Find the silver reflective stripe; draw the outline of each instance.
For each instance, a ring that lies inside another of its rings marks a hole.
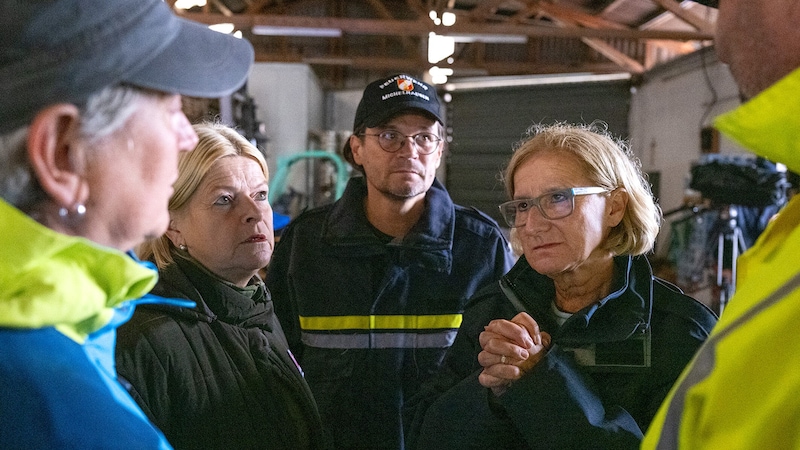
[[[682,416],[687,393],[689,389],[707,377],[715,367],[715,357],[716,343],[763,311],[788,295],[800,285],[800,274],[797,274],[769,296],[746,313],[738,318],[718,334],[711,336],[703,345],[699,351],[688,374],[677,388],[668,409],[657,446],[658,450],[679,449],[679,434]],[[731,300],[735,301],[735,297]]]
[[[308,346],[320,348],[345,349],[390,348],[446,348],[451,346],[457,334],[457,329],[426,333],[394,333],[388,332],[384,333],[342,334],[329,334],[302,332],[301,337],[303,343]]]

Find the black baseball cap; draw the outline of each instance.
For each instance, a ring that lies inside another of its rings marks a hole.
[[[389,118],[405,110],[418,110],[429,114],[439,122],[443,124],[438,96],[434,87],[409,75],[399,74],[375,81],[366,86],[356,111],[353,130],[357,129],[363,125],[369,128],[375,127]]]
[[[0,134],[28,124],[39,110],[49,104],[64,102],[82,104],[94,93],[108,86],[125,83],[144,88],[196,97],[212,98],[225,96],[240,88],[246,80],[255,55],[250,42],[210,30],[207,26],[177,17],[162,0],[0,0],[0,28],[4,29],[0,45]]]
[[[394,116],[405,111],[420,111],[429,115],[440,123],[444,124],[441,114],[441,109],[436,89],[432,86],[407,74],[398,74],[371,82],[365,89],[356,111],[353,128],[354,132],[363,127],[372,128],[379,125]],[[348,138],[343,145],[342,153],[346,161],[357,170],[363,173],[363,168],[355,162]]]

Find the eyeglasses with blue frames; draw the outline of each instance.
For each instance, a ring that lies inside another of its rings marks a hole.
[[[520,199],[510,201],[499,205],[500,212],[508,225],[513,228],[525,226],[529,212],[535,205],[544,218],[552,220],[560,219],[568,216],[574,211],[574,197],[581,195],[599,194],[609,192],[609,189],[598,187],[575,187],[546,193],[536,198]]]
[[[385,151],[391,153],[397,152],[402,146],[406,139],[411,138],[416,146],[418,153],[426,155],[431,154],[437,150],[442,139],[434,133],[423,132],[412,135],[405,135],[395,130],[386,130],[376,134],[363,133],[359,136],[377,136],[380,147]]]

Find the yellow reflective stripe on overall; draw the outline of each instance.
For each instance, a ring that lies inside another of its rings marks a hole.
[[[446,348],[452,345],[462,321],[462,314],[446,314],[442,315],[379,315],[357,316],[300,316],[301,338],[304,344],[312,347],[338,349],[393,348]]]
[[[459,328],[462,320],[462,314],[447,314],[443,315],[380,315],[358,316],[300,316],[301,329],[308,331],[367,330],[390,329],[396,330],[407,329],[413,330],[432,329]]]

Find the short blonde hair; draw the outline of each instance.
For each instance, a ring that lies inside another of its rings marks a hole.
[[[193,151],[182,153],[179,158],[179,176],[174,185],[174,192],[169,201],[168,208],[171,216],[186,206],[200,185],[204,177],[220,159],[235,156],[241,156],[249,158],[257,162],[263,171],[265,179],[269,179],[268,167],[264,156],[261,151],[235,130],[221,123],[204,122],[192,126],[199,137],[198,143]],[[149,241],[139,246],[136,251],[141,259],[153,259],[160,269],[165,267],[174,262],[171,252],[173,245],[165,233],[160,237]]]
[[[559,122],[551,125],[534,125],[528,131],[527,136],[515,146],[514,153],[504,173],[504,181],[508,197],[514,199],[514,177],[518,169],[533,155],[543,152],[565,152],[577,158],[583,167],[586,176],[597,186],[610,190],[621,189],[628,193],[628,204],[621,223],[611,231],[605,243],[605,248],[615,255],[639,255],[652,251],[662,220],[661,208],[654,201],[650,185],[641,170],[641,163],[633,154],[626,142],[611,136],[605,123],[573,124]],[[515,229],[511,229],[511,243],[515,250],[521,253],[521,246]]]

